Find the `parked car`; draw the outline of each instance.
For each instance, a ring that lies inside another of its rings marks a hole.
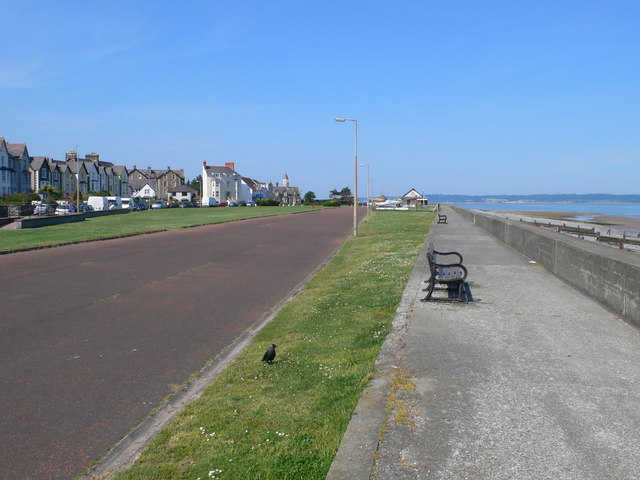
[[[191,208],[194,206],[192,202],[186,201],[184,201],[179,204],[180,209],[181,208]]]
[[[141,211],[146,210],[148,209],[148,205],[146,203],[142,202],[133,202],[131,205],[131,210],[134,211]]]
[[[247,201],[246,204],[248,206],[257,206],[255,202],[253,201]]]
[[[221,202],[223,203],[219,203],[218,206],[221,207],[227,207],[228,205],[228,203],[226,202]]]
[[[34,214],[43,215],[51,215],[55,214],[56,210],[54,206],[50,204],[40,204],[36,205],[34,210]]]
[[[94,211],[94,209],[91,205],[84,203],[83,202],[80,206],[80,212],[89,212]]]
[[[62,204],[58,205],[55,212],[57,215],[61,215],[73,213],[77,213],[77,209],[75,205],[73,204]]]
[[[167,205],[165,201],[161,200],[155,200],[151,206],[151,209],[158,209],[167,208]]]
[[[227,205],[230,207],[238,207],[238,203],[235,202],[231,202]]]

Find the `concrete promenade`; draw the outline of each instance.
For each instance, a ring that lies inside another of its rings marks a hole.
[[[419,302],[427,273],[423,251],[405,291],[391,332],[378,359],[378,372],[363,394],[327,479],[372,480],[407,479],[555,479],[569,480],[640,479],[640,331],[509,247],[449,208],[445,210],[450,224],[435,224],[429,238],[438,250],[463,253],[474,303]]]

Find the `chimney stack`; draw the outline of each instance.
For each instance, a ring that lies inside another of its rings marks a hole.
[[[203,161],[203,167],[206,168],[207,168],[207,164],[206,161],[207,160]]]
[[[235,171],[235,163],[233,162],[226,162],[224,166],[230,169]]]

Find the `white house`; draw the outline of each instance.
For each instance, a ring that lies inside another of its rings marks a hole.
[[[132,197],[138,198],[143,200],[146,202],[157,198],[158,191],[157,186],[157,180],[140,179],[142,180],[129,180],[129,186],[132,191]]]
[[[270,183],[266,184],[257,180],[246,177],[242,178],[244,184],[248,187],[248,193],[252,200],[256,201],[268,198],[272,198],[273,194],[273,185]]]
[[[208,166],[204,160],[202,172],[203,189],[202,198],[214,197],[218,203],[229,202],[234,202],[238,203],[252,200],[251,189],[243,180],[240,174],[235,171],[235,164],[232,162],[227,162],[224,167],[220,166]]]

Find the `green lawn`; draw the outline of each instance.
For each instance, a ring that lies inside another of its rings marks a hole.
[[[164,429],[133,467],[117,475],[117,480],[150,479],[244,479],[249,480],[324,479],[361,393],[374,372],[374,363],[392,321],[406,283],[435,214],[424,212],[374,212],[360,227],[361,237],[349,239],[332,261],[255,338],[253,343],[205,392],[202,397],[189,405],[170,426]],[[270,343],[278,344],[276,363],[266,364],[261,362],[262,355]]]
[[[261,207],[165,209],[134,212],[124,214],[90,218],[82,222],[16,230],[0,230],[0,251],[30,247],[50,245],[119,236],[145,233],[204,225],[264,216],[303,212],[312,210],[312,206],[301,206],[299,207]]]

